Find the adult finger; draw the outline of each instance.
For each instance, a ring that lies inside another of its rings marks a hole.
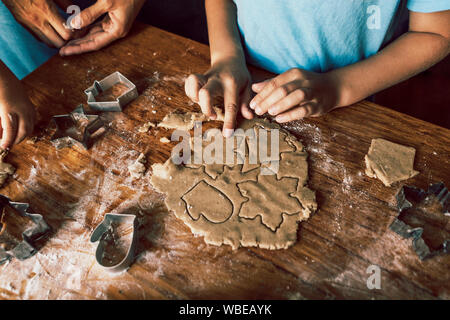
[[[13,143],[16,137],[17,125],[17,116],[14,114],[6,113],[8,114],[2,114],[1,116],[2,136],[0,146],[4,149],[8,149]]]
[[[229,84],[224,87],[224,102],[225,110],[223,130],[223,136],[227,138],[232,136],[236,125],[236,119],[238,111],[238,101],[239,95],[238,91],[237,86],[233,84]]]
[[[204,75],[198,74],[192,74],[188,76],[188,77],[185,81],[185,92],[186,94],[193,102],[198,103],[199,99],[199,91],[206,83],[206,78]]]
[[[199,99],[198,103],[201,108],[203,113],[211,119],[215,120],[217,116],[213,108],[212,104],[214,98],[223,95],[223,90],[221,82],[217,79],[211,77],[207,82],[199,91],[198,96],[199,94]]]
[[[70,29],[66,28],[65,24],[65,20],[63,19],[59,13],[57,6],[52,2],[50,2],[49,5],[51,13],[47,18],[49,23],[53,28],[59,35],[61,38],[67,41],[71,38],[73,33],[72,33]]]
[[[79,38],[70,41],[64,46],[60,49],[59,54],[62,56],[73,54],[74,50],[76,52],[80,50],[78,47],[83,44],[86,43],[93,41],[93,39],[96,34],[104,31],[100,25],[95,25],[83,36]]]
[[[41,41],[50,47],[57,47],[59,44],[64,42],[65,41],[56,34],[56,33],[48,23],[45,28],[39,29],[32,26],[30,28],[31,32],[35,37],[38,41]],[[49,36],[48,34],[52,34],[52,31],[54,34],[52,39],[56,39],[56,45],[54,42]]]
[[[97,1],[93,5],[80,12],[78,16],[71,20],[71,27],[75,29],[81,29],[87,27],[93,23],[101,16],[109,10],[109,6],[106,6],[104,1]]]
[[[275,116],[288,110],[293,107],[298,106],[308,100],[308,90],[303,88],[297,88],[292,91],[286,96],[281,99],[268,108],[268,112],[270,115]]]
[[[252,111],[251,111],[249,107],[249,103],[251,99],[251,92],[249,87],[247,87],[243,92],[241,95],[240,101],[241,105],[240,106],[241,113],[245,119],[253,119],[254,116]]]
[[[309,116],[312,114],[313,107],[309,104],[305,104],[307,105],[300,106],[291,110],[276,116],[275,120],[280,123],[284,123],[296,120],[299,120]]]
[[[47,40],[53,47],[60,48],[64,45],[66,41],[55,31],[50,23],[46,22],[41,30],[41,32],[43,35]]]
[[[271,94],[274,90],[283,85],[295,80],[297,76],[299,76],[300,71],[295,71],[298,69],[293,69],[281,74],[274,78],[266,82],[263,89],[254,97],[250,103],[250,107],[255,110],[261,102]]]
[[[116,38],[113,33],[102,31],[90,33],[84,37],[70,42],[63,48],[60,51],[60,55],[65,56],[78,54],[85,53],[98,50],[108,45],[113,42]]]
[[[48,46],[50,47],[54,47],[53,43],[49,40],[45,34],[38,29],[34,28],[30,28],[31,31],[32,29],[32,33],[38,41],[42,41],[44,43]]]

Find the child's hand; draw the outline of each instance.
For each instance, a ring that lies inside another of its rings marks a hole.
[[[283,123],[311,116],[318,116],[330,111],[337,107],[340,94],[338,86],[338,82],[331,73],[326,73],[322,74],[294,68],[272,79],[267,80],[263,82],[253,84],[252,88],[257,94],[250,103],[250,108],[254,110],[256,114],[262,115],[267,112],[271,115],[276,116],[275,121]]]
[[[216,119],[216,115],[213,109],[213,99],[216,97],[224,97],[225,115],[223,133],[224,137],[229,137],[233,134],[236,123],[236,117],[239,110],[245,118],[249,119],[253,118],[253,114],[248,106],[251,96],[250,86],[251,80],[250,76],[244,60],[236,58],[230,58],[214,64],[204,75],[192,74],[186,79],[185,86],[185,90],[188,97],[194,102],[199,104],[204,114],[212,119]]]
[[[4,149],[10,148],[14,144],[18,144],[28,135],[33,131],[35,119],[35,110],[33,106],[25,93],[15,87],[12,91],[0,98],[0,120],[2,136],[1,137],[0,147]]]

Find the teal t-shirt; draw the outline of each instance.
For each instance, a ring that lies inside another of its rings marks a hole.
[[[46,61],[52,56],[58,52],[56,49],[49,48],[46,44],[41,42],[36,39],[23,27],[17,22],[4,4],[0,0],[0,58],[3,62],[19,79],[23,78]]]
[[[396,36],[396,32],[401,24],[407,21],[408,10],[419,12],[436,12],[450,9],[450,0],[312,0],[234,0],[237,7],[238,24],[246,49],[247,56],[250,63],[261,67],[275,73],[282,73],[294,67],[319,72],[323,72],[345,66],[367,58],[375,54]]]

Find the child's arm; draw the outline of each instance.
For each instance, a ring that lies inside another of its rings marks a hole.
[[[422,13],[410,12],[410,22],[409,31],[377,54],[367,59],[345,67],[321,74],[298,69],[292,69],[268,81],[253,85],[253,90],[258,93],[251,102],[250,107],[259,115],[266,113],[276,116],[277,122],[287,122],[309,116],[316,116],[329,111],[334,108],[347,106],[357,102],[375,93],[407,79],[427,69],[447,56],[450,49],[450,10],[432,13]]]
[[[223,133],[226,137],[231,136],[235,127],[235,120],[239,109],[245,118],[251,119],[253,115],[248,106],[251,96],[250,86],[251,84],[251,79],[248,71],[246,65],[244,52],[241,44],[239,31],[237,25],[236,8],[232,0],[206,0],[206,6],[211,55],[211,67],[204,75],[190,75],[187,79],[185,85],[186,94],[195,102],[199,104],[204,114],[214,119],[216,116],[212,107],[214,97],[224,97],[225,115]]]
[[[26,136],[32,132],[34,126],[35,116],[35,110],[24,90],[21,83],[4,64],[0,61],[0,113],[1,135],[0,147],[6,149],[22,141]]]

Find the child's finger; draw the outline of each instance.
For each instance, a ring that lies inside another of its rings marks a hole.
[[[262,100],[256,108],[255,111],[256,114],[261,115],[265,114],[270,108],[281,100],[285,98],[289,95],[294,91],[300,89],[302,84],[301,81],[292,81],[292,82],[282,85],[277,88],[270,93],[269,96]],[[306,99],[306,93],[301,97],[299,93],[297,96],[302,99],[298,103]]]
[[[247,119],[253,119],[253,113],[250,109],[249,106],[249,102],[251,98],[251,94],[250,89],[248,86],[241,95],[241,105],[240,109],[243,116]]]
[[[255,109],[255,113],[258,115],[262,115],[266,113],[271,106],[279,101],[284,98],[288,96],[293,89],[288,85],[282,85],[272,91],[269,95],[259,102]]]
[[[270,115],[275,116],[290,109],[295,106],[297,106],[306,101],[308,97],[307,96],[307,92],[305,89],[301,88],[297,88],[289,93],[287,96],[281,99],[268,108],[268,112]]]
[[[277,116],[275,119],[278,123],[284,123],[296,120],[299,120],[309,116],[312,114],[312,109],[313,109],[311,105],[307,104],[293,109]]]
[[[221,96],[223,95],[223,91],[221,82],[216,79],[209,79],[207,83],[199,90],[199,100],[198,104],[199,104],[201,108],[203,113],[211,119],[215,120],[217,116],[213,108],[212,104],[214,97]]]
[[[185,90],[186,94],[193,102],[198,103],[199,99],[199,91],[206,83],[206,77],[202,75],[198,74],[192,74],[188,76],[188,77],[185,81]]]
[[[230,86],[225,88],[224,95],[224,102],[225,110],[223,130],[223,136],[227,138],[232,136],[235,128],[238,109],[238,96],[239,98],[238,90],[236,86]]]
[[[273,79],[268,79],[266,80],[258,83],[254,83],[252,86],[252,90],[256,93],[259,93],[265,86],[268,82],[272,80]]]
[[[16,136],[17,126],[17,116],[14,114],[6,113],[8,114],[2,114],[1,117],[2,135],[0,148],[7,149],[12,145],[14,141]]]
[[[283,85],[295,80],[295,73],[288,71],[266,82],[264,88],[254,97],[250,103],[250,108],[254,110],[259,106],[261,102],[269,96],[274,90]]]

